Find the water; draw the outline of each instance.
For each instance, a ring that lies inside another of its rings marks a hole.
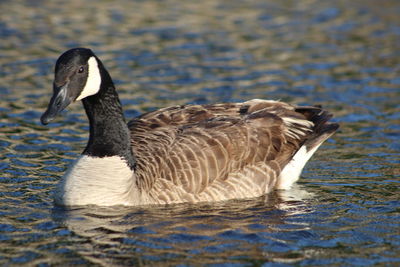
[[[400,7],[398,1],[255,1],[250,0],[185,2],[181,1],[87,1],[83,7],[80,1],[1,1],[0,37],[0,265],[121,265],[298,266],[315,266],[326,265],[343,266],[400,265],[400,201],[399,197],[400,151],[400,68],[399,64],[400,24],[398,18]],[[189,103],[211,103],[223,101],[240,101],[256,98],[278,99],[301,104],[321,104],[333,112],[341,126],[340,132],[322,146],[304,170],[301,180],[292,190],[275,192],[261,198],[196,205],[179,205],[160,207],[107,208],[85,207],[67,210],[53,205],[52,196],[55,185],[69,164],[84,148],[88,134],[88,126],[81,104],[74,104],[49,126],[40,126],[39,119],[50,98],[54,63],[60,53],[75,46],[91,47],[101,57],[117,84],[127,117],[131,118],[144,112],[171,105]]]

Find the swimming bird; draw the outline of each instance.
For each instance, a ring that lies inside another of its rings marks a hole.
[[[111,76],[97,56],[89,48],[74,48],[63,53],[56,62],[53,86],[53,95],[41,119],[42,124],[47,124],[71,103],[81,100],[89,120],[90,128],[88,143],[83,152],[64,174],[55,191],[55,204],[68,206],[83,205],[98,205],[102,206],[123,205],[131,206],[151,204],[192,203],[256,197],[261,196],[275,189],[287,189],[298,180],[303,167],[320,145],[338,129],[339,124],[328,122],[332,115],[318,106],[297,106],[277,101],[255,99],[240,103],[224,103],[200,105],[181,105],[164,108],[144,114],[126,123],[122,107]]]

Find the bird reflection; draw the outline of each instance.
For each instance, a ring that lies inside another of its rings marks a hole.
[[[79,245],[75,244],[71,249],[75,251],[87,261],[102,265],[150,264],[150,262],[167,260],[171,264],[177,264],[184,259],[188,263],[194,264],[217,263],[221,260],[244,255],[250,258],[257,258],[274,257],[273,253],[265,253],[265,245],[280,242],[284,244],[286,240],[277,240],[272,234],[281,231],[287,231],[287,224],[291,224],[289,228],[296,231],[309,229],[307,224],[297,224],[288,218],[311,212],[309,202],[314,196],[297,185],[293,190],[277,191],[259,198],[199,204],[183,204],[159,206],[125,207],[105,207],[91,206],[67,209],[59,207],[53,208],[53,220],[66,227],[75,234],[85,240]]]

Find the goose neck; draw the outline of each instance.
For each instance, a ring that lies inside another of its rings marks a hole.
[[[127,161],[129,167],[133,169],[135,165],[135,162],[130,143],[130,133],[125,120],[121,104],[113,83],[106,70],[101,70],[102,82],[99,92],[95,95],[83,99],[83,104],[89,120],[90,130],[89,140],[86,148],[82,154],[94,157],[106,157],[119,156]]]

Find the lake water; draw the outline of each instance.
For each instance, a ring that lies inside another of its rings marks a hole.
[[[391,266],[400,265],[400,39],[400,1],[315,1],[267,1],[263,0],[203,1],[84,1],[5,1],[0,3],[0,265],[65,266],[69,265],[214,266]],[[90,47],[99,55],[114,78],[128,118],[162,107],[178,104],[242,101],[254,98],[278,99],[299,104],[320,104],[335,114],[335,120],[341,124],[341,130],[322,146],[306,167],[298,184],[291,190],[274,192],[261,198],[195,205],[177,205],[153,207],[113,208],[85,207],[77,209],[64,209],[53,205],[52,196],[55,185],[73,159],[79,155],[85,146],[88,135],[87,119],[80,104],[75,104],[48,126],[42,126],[39,121],[51,94],[54,62],[62,52],[76,46]]]

